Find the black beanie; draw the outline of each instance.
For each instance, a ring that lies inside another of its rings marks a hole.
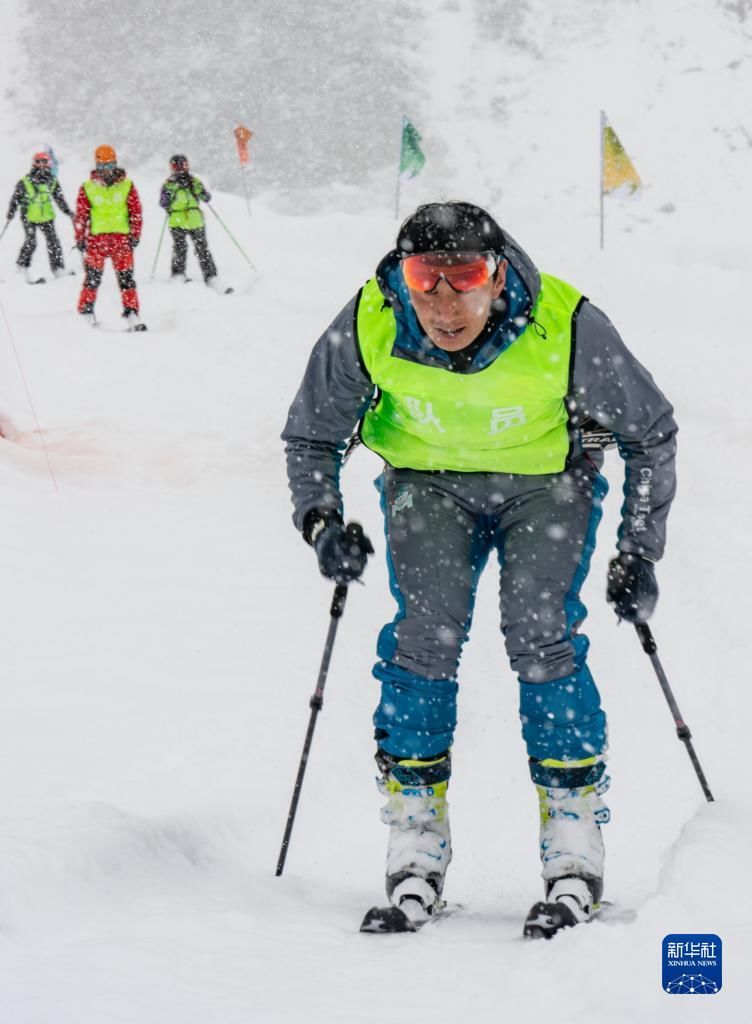
[[[505,241],[503,231],[490,214],[481,208],[467,202],[453,201],[442,203],[432,203],[421,206],[403,222],[397,237],[397,249],[403,258],[416,253],[437,252],[491,252],[503,257]]]

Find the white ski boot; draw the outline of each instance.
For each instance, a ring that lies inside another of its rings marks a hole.
[[[85,311],[79,314],[83,322],[90,327],[97,327],[97,321],[93,310],[89,311]]]
[[[445,755],[434,761],[396,760],[380,752],[377,759],[381,768],[390,767],[389,773],[377,780],[379,791],[388,798],[381,812],[381,818],[389,827],[386,869],[386,892],[390,906],[383,908],[374,907],[367,914],[361,926],[361,931],[415,931],[431,917],[441,912],[445,905],[442,899],[444,877],[452,856],[448,808],[446,797],[450,767],[449,757]]]
[[[207,286],[219,294],[223,294],[225,295],[233,293],[234,289],[223,284],[217,276],[209,278],[206,282]]]
[[[146,325],[142,323],[137,313],[132,310],[123,314],[127,324],[127,329],[129,332],[138,331],[146,331],[147,329]]]
[[[190,279],[187,277],[186,273],[172,273],[170,279],[172,283],[183,284],[189,283]]]
[[[45,284],[45,278],[43,277],[34,278],[31,269],[17,264],[16,267],[19,274],[28,285]]]
[[[601,799],[611,780],[604,774],[597,783],[572,789],[537,786],[540,809],[540,851],[546,899],[534,905],[525,921],[524,936],[536,938],[550,938],[561,929],[588,921],[598,912],[602,895],[605,852],[600,826],[609,822],[610,812]]]

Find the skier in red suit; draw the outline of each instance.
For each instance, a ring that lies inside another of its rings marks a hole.
[[[118,167],[116,154],[112,147],[103,145],[95,150],[96,167],[78,192],[74,224],[77,246],[84,253],[85,277],[77,309],[93,326],[95,322],[94,307],[102,278],[105,259],[111,258],[121,292],[123,311],[129,330],[146,330],[139,318],[139,303],[133,271],[133,251],[139,242],[142,226],[142,207],[136,188],[123,169]]]

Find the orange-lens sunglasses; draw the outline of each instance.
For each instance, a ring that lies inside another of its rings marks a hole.
[[[418,254],[404,258],[401,263],[404,278],[408,288],[425,293],[434,291],[442,277],[454,291],[462,293],[471,291],[484,285],[494,274],[498,265],[496,257],[490,253],[428,253]]]

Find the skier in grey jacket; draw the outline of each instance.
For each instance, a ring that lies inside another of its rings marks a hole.
[[[579,629],[587,613],[579,594],[587,574],[607,484],[601,472],[604,447],[614,441],[625,464],[624,501],[615,557],[609,565],[607,596],[619,617],[634,623],[648,620],[658,596],[653,564],[663,555],[667,514],[673,497],[676,424],[671,406],[604,314],[571,285],[538,271],[518,244],[482,208],[456,202],[423,205],[400,228],[396,247],[316,343],[284,431],[295,524],[315,550],[323,575],[343,583],[359,577],[373,548],[357,523],[345,527],[339,477],[347,439],[360,440],[385,459],[380,487],[386,524],[390,583],[399,610],[380,633],[374,674],[382,686],[374,721],[384,820],[390,827],[386,875],[389,906],[368,912],[364,930],[412,930],[443,908],[442,890],[452,850],[446,797],[456,716],[457,672],[462,647],[468,636],[478,579],[492,548],[499,556],[501,625],[510,662],[519,679],[522,732],[541,809],[540,845],[545,901],[534,905],[525,924],[525,935],[548,937],[597,913],[603,886],[604,854],[600,826],[607,821],[606,718],[587,662],[588,640]]]

